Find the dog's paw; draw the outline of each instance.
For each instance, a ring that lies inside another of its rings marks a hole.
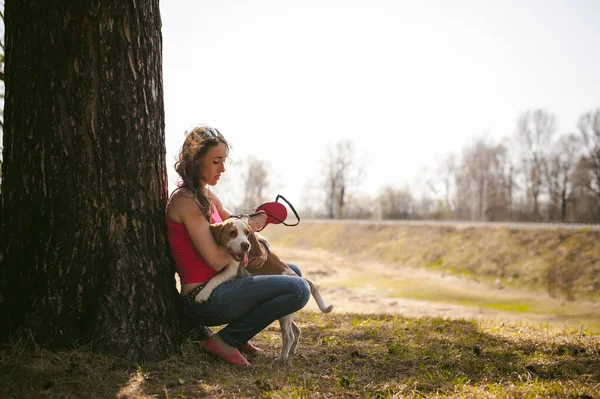
[[[196,295],[195,300],[196,302],[201,303],[207,302],[208,298],[210,297],[210,293],[203,290]]]
[[[274,360],[274,363],[281,365],[287,365],[290,363],[289,356],[284,356],[286,357],[280,356]]]

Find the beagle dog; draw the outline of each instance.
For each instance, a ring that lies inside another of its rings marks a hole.
[[[262,255],[262,251],[259,241],[245,219],[234,217],[210,226],[211,231],[217,243],[226,247],[233,259],[220,273],[213,277],[197,295],[195,299],[199,302],[206,302],[214,289],[219,285],[236,277],[242,277],[258,275],[283,275],[298,276],[295,272],[276,255],[270,252],[266,261],[261,267],[247,267],[249,257]],[[283,344],[280,359],[286,361],[289,354],[295,353],[301,333],[300,329],[293,320],[293,313],[279,319]],[[311,289],[311,293],[322,313],[328,313],[332,311],[334,305],[328,305],[322,297],[317,286],[309,280],[305,278]]]
[[[198,294],[196,295],[195,300],[200,303],[206,302],[215,288],[221,284],[236,277],[238,273],[239,264],[248,265],[248,257],[251,246],[249,238],[253,234],[248,224],[243,220],[239,218],[229,218],[226,221],[210,225],[211,232],[217,244],[225,246],[233,260],[223,268],[220,273],[211,278]]]

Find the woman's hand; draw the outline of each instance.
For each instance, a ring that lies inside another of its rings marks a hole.
[[[262,267],[267,260],[268,258],[269,252],[270,254],[269,246],[265,239],[261,238],[258,240],[260,247],[261,245],[261,255],[253,257],[253,258],[249,260],[248,265],[248,267],[253,268],[258,268]],[[253,233],[256,234],[258,233]]]

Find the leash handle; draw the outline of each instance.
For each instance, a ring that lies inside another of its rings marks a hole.
[[[290,208],[294,214],[297,220],[297,222],[293,224],[288,224],[283,221],[282,221],[277,218],[269,215],[275,219],[279,220],[284,225],[289,227],[298,225],[300,222],[300,218],[297,212],[293,206],[286,198],[281,195],[278,194],[275,201],[277,203],[280,197]]]
[[[278,194],[276,198],[275,202],[278,202],[280,198],[287,204],[294,214],[298,222],[291,224],[289,224],[277,217],[271,214],[264,210],[257,212],[246,214],[232,215],[228,218],[237,218],[248,217],[250,218],[257,215],[264,214],[273,219],[286,226],[290,227],[298,225],[300,222],[300,218],[297,212],[292,204],[283,196]],[[268,223],[267,222],[263,228],[257,231],[260,231],[265,228]],[[263,204],[256,208],[259,208],[264,204]]]

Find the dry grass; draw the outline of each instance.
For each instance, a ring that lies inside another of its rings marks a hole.
[[[512,230],[505,228],[461,228],[426,226],[388,225],[341,225],[304,222],[293,228],[278,226],[269,227],[268,238],[276,244],[299,248],[318,248],[341,254],[404,267],[423,267],[452,274],[466,276],[479,281],[500,284],[506,287],[540,291],[549,293],[554,297],[572,300],[600,300],[600,231],[580,230]]]
[[[411,317],[444,317],[456,319],[482,319],[502,322],[506,320],[525,320],[542,324],[549,324],[561,328],[579,328],[583,325],[585,329],[600,333],[600,303],[582,300],[571,302],[550,298],[546,292],[537,293],[513,288],[499,288],[483,281],[477,281],[473,278],[431,269],[392,265],[338,254],[318,249],[305,249],[277,246],[277,253],[285,260],[300,265],[304,274],[318,284],[325,299],[335,306],[335,312],[401,314]],[[310,300],[306,309],[317,310],[316,305]]]
[[[303,331],[299,351],[286,365],[275,360],[280,350],[279,325],[273,324],[252,341],[265,349],[264,353],[248,358],[255,365],[249,370],[231,367],[202,352],[200,342],[185,340],[180,354],[155,364],[129,364],[119,359],[96,354],[88,347],[65,351],[53,351],[37,347],[32,341],[20,341],[0,348],[0,398],[418,398],[545,398],[600,399],[600,331],[593,322],[570,328],[578,318],[559,328],[556,323],[543,324],[519,321],[535,313],[545,317],[551,314],[557,317],[596,315],[580,298],[597,299],[596,283],[600,287],[600,249],[598,232],[585,232],[484,230],[425,227],[312,225],[305,223],[291,229],[273,226],[268,233],[273,245],[286,244],[297,249],[279,247],[289,261],[297,260],[305,273],[323,285],[325,297],[337,306],[333,314],[325,315],[305,309],[295,318]],[[460,307],[442,304],[462,302],[469,308],[498,307],[512,315],[503,322],[464,316]],[[411,309],[406,303],[400,308],[393,308],[400,298],[417,303],[416,299],[427,299],[428,313],[419,308],[408,315],[380,313]],[[555,294],[580,300],[557,310],[558,301],[547,296],[549,274],[556,280]],[[377,313],[359,313],[359,301],[378,306]],[[501,270],[501,282],[512,289],[496,290],[490,288]],[[451,317],[433,317],[437,301]],[[348,299],[350,313],[339,313],[341,299]],[[541,295],[518,290],[524,288],[540,290]],[[447,274],[444,278],[431,277],[435,274]]]
[[[185,341],[181,354],[155,364],[128,365],[118,359],[94,354],[87,348],[58,352],[37,348],[29,342],[21,342],[2,348],[0,360],[0,382],[2,398],[241,398],[423,398],[598,398],[600,394],[600,337],[581,330],[557,330],[549,328],[537,328],[518,323],[499,324],[437,318],[411,318],[389,315],[322,314],[304,311],[299,314],[297,320],[303,331],[299,353],[285,366],[274,360],[280,349],[279,328],[274,324],[256,337],[254,342],[266,349],[264,353],[250,358],[254,365],[250,371],[231,367],[203,353],[199,342]]]

